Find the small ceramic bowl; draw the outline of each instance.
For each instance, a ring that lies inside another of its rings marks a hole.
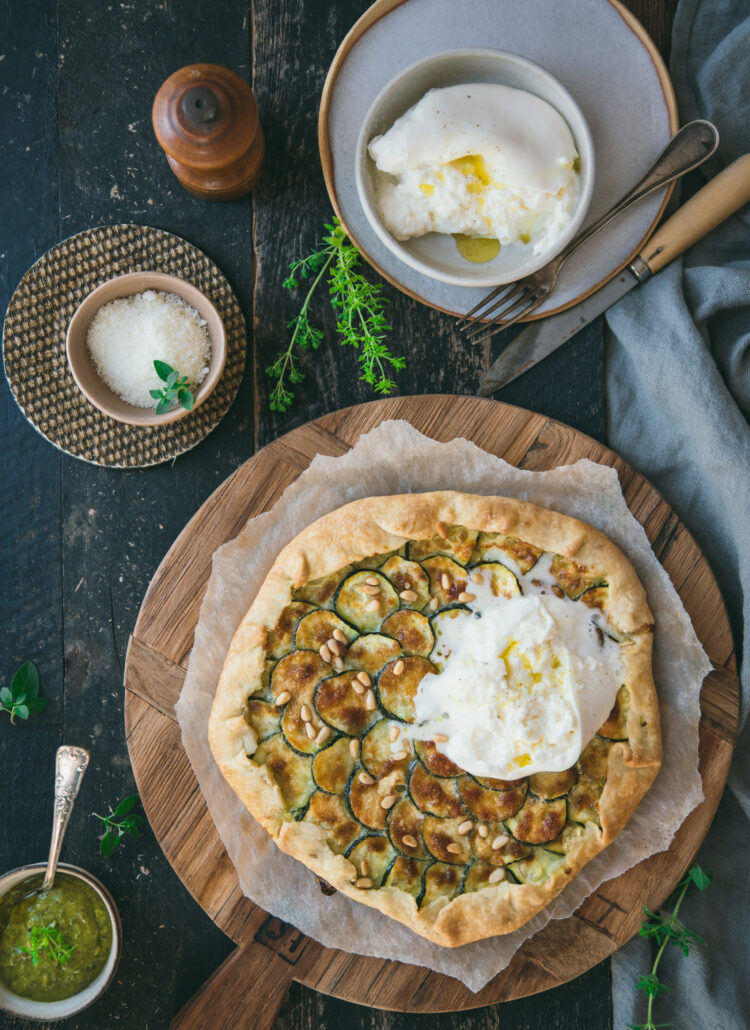
[[[371,105],[361,129],[356,149],[355,177],[360,202],[372,227],[386,247],[409,266],[434,279],[460,286],[487,287],[512,282],[542,267],[561,251],[579,230],[590,202],[594,179],[594,155],[591,134],[579,106],[559,81],[541,67],[518,55],[494,49],[468,48],[438,53],[407,68],[388,83]],[[378,212],[376,200],[376,167],[367,150],[368,143],[376,136],[385,132],[431,89],[474,82],[496,83],[527,91],[550,103],[563,116],[573,135],[580,158],[580,192],[573,216],[562,233],[545,252],[534,255],[529,247],[518,244],[503,246],[495,260],[474,265],[460,256],[451,235],[435,233],[405,241],[397,241],[386,228]]]
[[[206,320],[211,352],[209,370],[204,380],[194,392],[194,410],[207,399],[220,379],[226,363],[227,347],[226,334],[222,319],[211,301],[196,287],[173,275],[156,272],[136,272],[120,276],[102,284],[87,296],[73,315],[67,331],[66,346],[68,365],[79,389],[96,408],[118,421],[134,425],[155,426],[173,422],[191,414],[179,405],[158,416],[154,409],[129,404],[112,391],[99,377],[87,346],[88,328],[94,316],[100,308],[111,300],[150,290],[176,294],[198,311],[202,319]]]
[[[45,1023],[73,1016],[89,1006],[103,994],[114,977],[121,953],[122,939],[122,929],[118,911],[112,898],[104,886],[88,872],[76,866],[60,862],[57,870],[83,880],[97,892],[105,906],[110,918],[112,933],[112,944],[106,964],[96,979],[80,992],[60,1001],[50,1002],[36,1001],[22,997],[10,991],[0,982],[0,1010],[12,1015]],[[36,875],[41,883],[46,869],[46,863],[42,862],[19,867],[0,876],[0,897],[21,882]]]

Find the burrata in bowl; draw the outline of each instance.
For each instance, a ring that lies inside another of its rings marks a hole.
[[[408,68],[391,81],[375,99],[362,126],[357,148],[356,180],[359,196],[367,217],[383,243],[405,263],[434,279],[465,286],[491,286],[514,281],[540,268],[564,248],[581,227],[593,190],[594,159],[591,135],[578,105],[557,79],[537,65],[518,55],[490,49],[463,49],[435,55]]]

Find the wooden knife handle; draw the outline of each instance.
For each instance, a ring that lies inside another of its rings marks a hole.
[[[654,274],[750,201],[750,153],[737,159],[706,184],[657,230],[639,255],[647,264]]]
[[[250,942],[236,948],[199,990],[174,1017],[170,1024],[171,1030],[271,1030],[293,978],[294,966],[259,943]]]

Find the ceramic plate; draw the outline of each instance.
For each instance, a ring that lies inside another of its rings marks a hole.
[[[487,293],[486,288],[459,287],[433,280],[404,264],[382,244],[370,226],[360,204],[355,185],[356,144],[360,127],[374,98],[397,73],[416,61],[439,51],[472,46],[494,47],[515,52],[536,62],[556,76],[581,107],[593,137],[597,177],[586,225],[626,192],[654,160],[679,126],[675,98],[666,68],[642,25],[616,0],[482,0],[378,0],[355,25],[341,45],[330,68],[321,99],[319,140],[323,169],[331,201],[352,239],[377,271],[403,291],[431,306],[455,315],[466,313]],[[613,276],[637,253],[656,225],[669,193],[664,189],[623,214],[565,264],[553,296],[534,314],[537,318],[573,305]]]

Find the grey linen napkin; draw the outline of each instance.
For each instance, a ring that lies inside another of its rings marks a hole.
[[[707,893],[694,892],[680,910],[686,924],[708,940],[708,948],[695,947],[687,959],[675,948],[667,948],[658,973],[671,989],[656,1002],[655,1021],[684,1030],[748,1030],[750,1024],[750,725],[746,717],[750,700],[750,426],[750,209],[745,209],[611,310],[607,317],[606,388],[608,437],[611,445],[657,486],[695,535],[717,577],[730,612],[738,652],[742,655],[742,726],[728,786],[698,860],[715,878]],[[706,169],[708,177],[750,149],[750,0],[681,0],[674,21],[671,67],[682,122],[699,117],[715,121],[722,137],[718,155]],[[614,1030],[645,1022],[645,996],[634,988],[639,975],[649,972],[654,957],[650,943],[638,937],[612,959]]]

